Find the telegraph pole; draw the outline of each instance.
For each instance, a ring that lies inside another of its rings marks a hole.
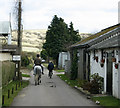
[[[21,30],[22,32],[21,28],[22,29],[21,23],[22,17],[21,19],[22,15],[22,6],[21,8],[22,4],[21,0],[19,0],[18,9],[18,53],[21,57],[22,45],[22,34]],[[18,61],[18,80],[21,80],[20,68],[21,66],[21,61],[22,60]]]

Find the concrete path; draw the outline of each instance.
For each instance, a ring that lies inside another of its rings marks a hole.
[[[48,76],[48,71],[46,68],[44,73],[45,73],[42,77],[42,83],[40,85],[36,86],[34,84],[33,72],[31,72],[31,74],[30,85],[22,90],[19,94],[14,100],[12,104],[12,106],[96,106],[96,104],[90,100],[87,99],[84,95],[80,93],[76,90],[67,85],[67,84],[54,74],[52,79],[49,79]]]

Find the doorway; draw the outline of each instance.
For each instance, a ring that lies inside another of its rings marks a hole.
[[[113,66],[112,57],[112,53],[107,53],[107,80],[106,84],[107,84],[106,88],[107,94],[113,95],[112,94],[112,82],[113,76],[112,78],[113,74]]]

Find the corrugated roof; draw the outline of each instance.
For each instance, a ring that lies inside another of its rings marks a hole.
[[[120,27],[120,24],[118,24],[113,26],[112,26],[102,30],[99,32],[93,35],[91,35],[91,36],[84,39],[72,45],[70,48],[81,46],[83,46],[84,44],[84,47],[86,43],[87,45],[90,41],[91,42],[96,38],[109,32],[119,27]]]
[[[10,22],[8,21],[0,21],[0,34],[9,34],[10,32]]]

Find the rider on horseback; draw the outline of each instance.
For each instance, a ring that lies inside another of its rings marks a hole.
[[[41,84],[41,75],[42,71],[41,64],[41,59],[39,58],[40,56],[41,55],[37,54],[37,57],[34,61],[34,69],[35,81],[35,85],[39,84],[37,85],[39,85],[40,82]]]

